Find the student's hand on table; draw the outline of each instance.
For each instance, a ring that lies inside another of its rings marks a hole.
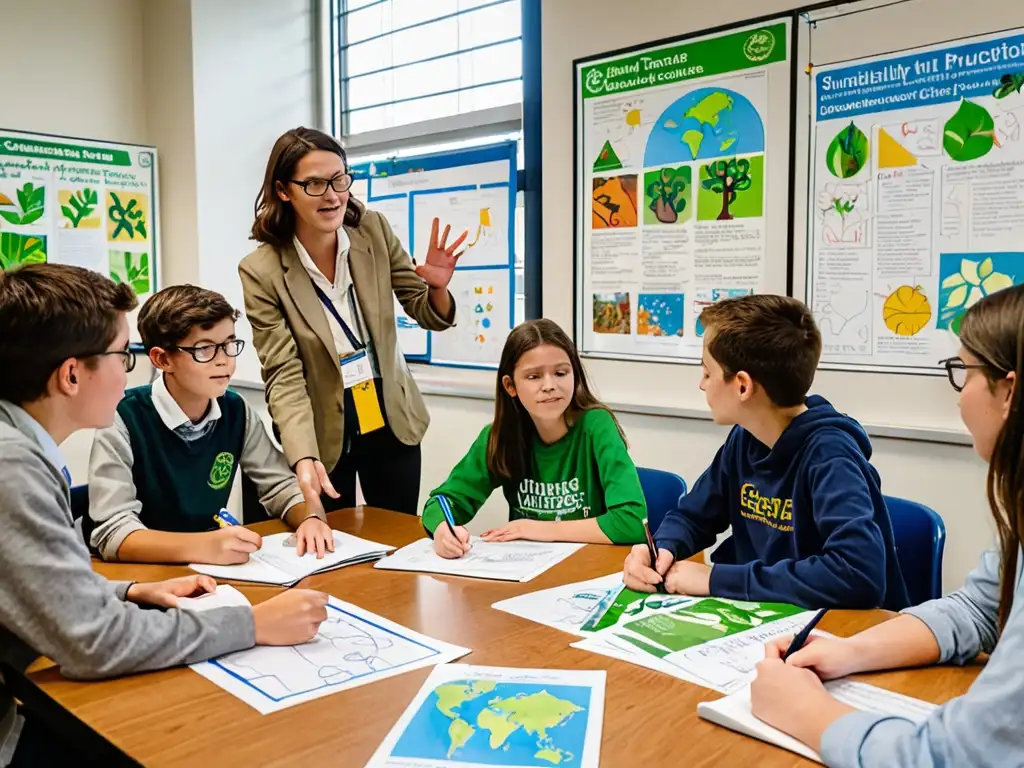
[[[312,513],[322,512],[321,492],[330,497],[336,499],[341,496],[334,488],[330,480],[327,470],[321,461],[311,458],[304,458],[295,465],[295,471],[300,490],[303,495],[307,510]]]
[[[754,715],[766,723],[796,738],[816,750],[820,749],[821,736],[830,724],[853,709],[836,701],[826,690],[821,680],[811,671],[783,661],[780,656],[786,649],[779,650],[775,644],[766,647],[766,658],[757,665],[757,675],[751,686],[751,708]]]
[[[208,564],[229,565],[246,563],[249,559],[250,554],[259,550],[262,544],[262,537],[257,533],[241,526],[235,525],[196,535],[203,537],[200,549],[196,561]]]
[[[450,559],[457,559],[468,553],[471,547],[469,531],[463,526],[455,526],[454,530],[456,535],[454,538],[446,523],[441,523],[434,532],[433,547],[436,554],[443,558]]]
[[[828,637],[811,633],[801,649],[795,652],[785,660],[785,664],[811,670],[822,680],[830,680],[844,677],[863,670],[859,661],[862,657],[853,638]],[[781,658],[788,648],[794,637],[790,636],[776,638],[765,646],[766,658]]]
[[[140,583],[133,583],[126,592],[126,600],[141,605],[146,605],[164,608],[172,608],[178,606],[178,598],[197,596],[202,594],[215,592],[217,586],[215,580],[209,576],[196,574],[158,582]]]
[[[328,594],[306,589],[290,589],[252,607],[255,632],[255,641],[257,645],[279,645],[284,646],[300,644],[310,641],[316,634],[320,625],[327,617]]]
[[[446,225],[442,235],[438,238],[439,220],[435,216],[433,220],[430,240],[424,264],[415,267],[416,274],[423,279],[431,289],[445,289],[449,284],[462,251],[458,250],[468,236],[468,231],[464,231],[451,245],[447,245],[447,240],[451,229],[450,225]]]
[[[534,520],[520,519],[512,521],[501,527],[487,530],[480,536],[484,540],[490,542],[505,542],[517,540],[523,540],[544,541],[543,533],[546,522]]]
[[[687,595],[696,597],[709,595],[711,568],[704,564],[685,560],[674,563],[668,571],[665,577],[665,586],[668,593]]]
[[[658,551],[656,567],[651,568],[650,555],[647,544],[641,544],[633,547],[626,559],[624,565],[624,582],[627,587],[635,591],[652,593],[656,591],[657,585],[663,582],[664,576],[670,569],[674,561],[672,553],[664,549]]]
[[[300,557],[307,553],[315,553],[318,560],[322,559],[326,552],[335,552],[333,531],[329,525],[318,517],[312,516],[303,521],[296,530],[296,554]]]

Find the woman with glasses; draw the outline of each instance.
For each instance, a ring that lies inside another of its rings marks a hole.
[[[452,239],[447,226],[440,235],[437,219],[422,263],[416,268],[384,217],[350,197],[351,179],[344,150],[334,138],[313,129],[299,128],[287,132],[274,144],[257,200],[251,238],[263,244],[243,260],[239,268],[254,345],[261,361],[267,403],[288,462],[293,465],[308,504],[323,494],[327,510],[354,506],[357,474],[367,504],[412,514],[417,512],[420,478],[420,444],[430,418],[398,345],[395,300],[423,329],[443,331],[454,323],[455,305],[448,288],[466,233]]]
[[[942,361],[954,389],[959,393],[959,410],[977,452],[988,464],[987,495],[999,545],[988,551],[960,589],[944,597],[905,610],[902,615],[847,639],[813,635],[802,649],[782,659],[791,638],[783,638],[768,646],[751,691],[752,710],[756,716],[814,748],[829,766],[1024,766],[1024,732],[1019,719],[1024,703],[1024,681],[1019,662],[1024,653],[1024,592],[1021,576],[1021,537],[1024,532],[1024,392],[1017,382],[1024,374],[1024,285],[988,295],[968,310],[960,329],[961,350],[959,356]],[[962,664],[988,653],[987,663],[965,696],[946,702],[919,724],[900,717],[855,710],[832,698],[821,682],[861,672],[947,663]]]

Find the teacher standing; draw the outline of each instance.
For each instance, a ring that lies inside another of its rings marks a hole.
[[[322,500],[328,510],[355,506],[356,475],[367,504],[410,514],[417,512],[421,465],[420,443],[430,422],[426,406],[398,346],[394,298],[423,329],[440,332],[454,325],[455,304],[448,288],[466,232],[448,246],[448,226],[439,238],[436,218],[424,262],[416,268],[385,218],[350,197],[351,178],[344,149],[333,137],[314,129],[298,128],[281,135],[273,147],[256,203],[251,238],[263,244],[239,263],[247,316],[261,364],[267,403],[288,462],[294,467],[307,504],[314,507]]]

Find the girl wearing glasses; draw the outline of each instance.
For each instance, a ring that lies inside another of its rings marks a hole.
[[[239,270],[255,348],[260,358],[268,405],[288,462],[293,465],[308,506],[322,495],[327,510],[354,506],[356,474],[367,504],[416,515],[420,480],[420,444],[430,419],[398,344],[395,311],[396,298],[410,317],[427,330],[442,331],[454,324],[455,305],[448,288],[466,233],[454,238],[434,220],[432,237],[420,267],[415,267],[385,218],[350,197],[351,179],[344,150],[334,138],[313,129],[297,128],[282,135],[273,147],[256,203],[251,238],[263,244],[241,262]]]
[[[818,750],[828,766],[1020,766],[1024,760],[1024,731],[1019,722],[1024,701],[1024,685],[1019,660],[1024,653],[1024,595],[1021,576],[1021,539],[1024,523],[1024,392],[1017,382],[1024,374],[1024,286],[1015,286],[983,298],[968,311],[960,328],[961,354],[943,362],[953,388],[959,392],[959,409],[978,454],[989,463],[987,493],[998,536],[998,546],[988,551],[960,589],[944,597],[906,610],[901,616],[846,639],[812,636],[803,649],[781,660],[791,638],[784,638],[768,646],[751,691],[753,714]],[[869,671],[947,663],[963,664],[986,652],[991,656],[966,695],[947,702],[919,725],[902,718],[852,710],[829,696],[821,681]]]

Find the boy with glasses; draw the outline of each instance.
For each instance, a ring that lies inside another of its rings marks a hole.
[[[227,503],[238,466],[255,483],[264,507],[296,529],[298,554],[333,551],[333,535],[321,509],[308,509],[294,475],[254,411],[228,386],[245,343],[234,335],[238,313],[221,294],[186,284],[167,288],[152,296],[139,312],[138,328],[152,364],[160,373],[153,384],[130,389],[117,408],[115,425],[96,434],[91,455],[88,519],[84,527],[90,543],[104,559],[140,562],[199,562],[217,564],[243,563],[262,545],[259,534],[239,526],[218,527],[216,518]]]

